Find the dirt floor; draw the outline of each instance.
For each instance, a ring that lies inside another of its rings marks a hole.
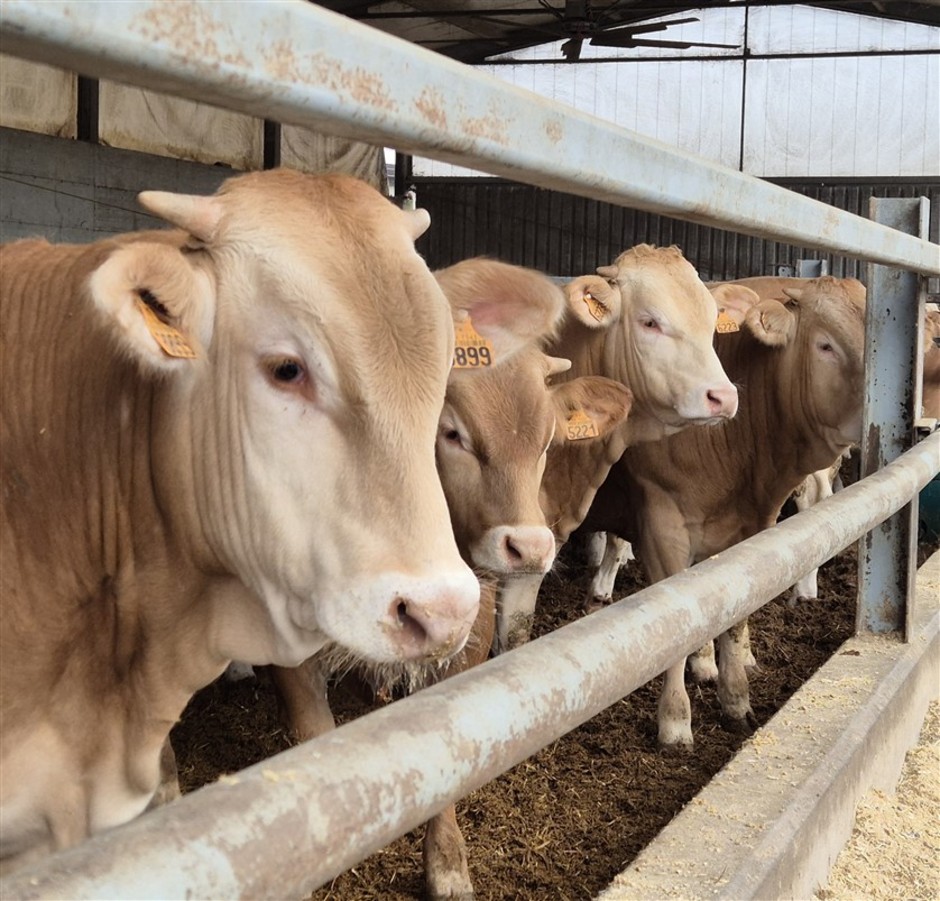
[[[642,688],[458,804],[458,816],[468,843],[472,876],[478,899],[589,899],[620,871],[734,754],[744,738],[724,731],[714,685],[696,686],[691,690],[696,748],[692,755],[669,756],[657,751],[655,717],[658,683]],[[854,625],[857,557],[853,546],[820,570],[820,600],[790,609],[781,596],[764,607],[751,619],[752,646],[760,669],[751,675],[751,701],[759,723],[764,723],[852,632]],[[173,734],[184,792],[287,748],[270,683],[263,672],[257,680],[215,683],[196,696]],[[315,899],[407,901],[424,897],[420,829],[379,852],[313,895]],[[543,586],[535,632],[541,635],[575,619],[588,576],[577,550],[566,555]],[[627,594],[646,584],[635,561],[620,573],[616,596]],[[367,711],[361,701],[341,695],[333,701],[339,722]]]

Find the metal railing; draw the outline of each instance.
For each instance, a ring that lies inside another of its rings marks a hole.
[[[940,468],[940,434],[934,434],[870,477],[810,510],[695,567],[502,657],[256,766],[0,881],[0,897],[13,898],[300,897],[599,712],[758,607],[907,504]],[[1,0],[0,35],[4,52],[281,121],[466,165],[516,180],[865,259],[921,275],[940,275],[940,248],[908,233],[855,216],[628,132],[298,0],[230,3],[144,0]],[[916,322],[918,278],[890,287],[906,321]],[[898,368],[878,372],[897,385],[904,374]]]

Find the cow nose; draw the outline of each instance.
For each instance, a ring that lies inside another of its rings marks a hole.
[[[709,388],[706,393],[706,398],[709,410],[712,415],[728,418],[732,418],[737,411],[738,399],[737,389],[729,383],[727,385]]]
[[[389,606],[386,620],[391,626],[391,637],[397,653],[403,659],[445,659],[460,650],[466,641],[479,609],[479,584],[468,570],[468,578],[453,586],[430,591],[416,590],[397,594]]]
[[[554,560],[555,550],[554,538],[550,530],[544,527],[519,527],[506,529],[499,544],[499,554],[505,572],[547,572]]]

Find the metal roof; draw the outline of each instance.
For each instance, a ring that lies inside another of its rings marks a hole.
[[[493,56],[536,45],[566,41],[561,59],[578,60],[582,42],[615,47],[658,46],[680,49],[703,46],[670,41],[667,25],[651,21],[670,14],[681,17],[670,24],[676,24],[704,9],[751,6],[797,5],[788,0],[714,0],[693,5],[672,0],[371,0],[328,0],[316,4],[465,63],[481,63]],[[940,27],[940,1],[914,2],[909,0],[831,0],[803,5]]]

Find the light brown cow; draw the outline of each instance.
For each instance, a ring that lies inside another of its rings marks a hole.
[[[629,419],[604,440],[587,444],[572,444],[550,450],[542,488],[542,507],[560,545],[585,517],[598,487],[628,445],[670,435],[689,425],[719,422],[735,415],[738,393],[723,371],[713,346],[717,303],[677,247],[659,248],[641,245],[621,254],[612,266],[600,267],[597,275],[580,277],[566,286],[570,315],[550,352],[572,360],[572,368],[560,379],[594,375],[609,377],[629,387],[635,396]],[[528,639],[541,578],[537,576],[510,582],[500,590],[497,645],[501,650],[513,647]]]
[[[491,367],[452,370],[438,430],[437,463],[459,549],[465,560],[481,573],[481,607],[465,649],[444,665],[370,668],[367,677],[389,695],[400,684],[409,692],[485,661],[490,650],[494,628],[496,579],[547,573],[555,557],[555,542],[539,506],[539,487],[549,447],[580,440],[579,431],[596,441],[622,422],[630,409],[631,393],[616,381],[586,376],[552,386],[545,381],[568,368],[568,361],[549,358],[537,346],[553,334],[564,311],[564,292],[536,271],[477,258],[435,273],[459,319],[464,312],[482,331],[512,333],[528,344],[513,354],[495,358]],[[292,734],[302,741],[332,728],[333,722],[326,699],[326,668],[349,663],[314,659],[293,670],[275,669],[275,677]],[[423,844],[428,893],[431,898],[472,897],[465,844],[452,805],[429,822]]]
[[[860,438],[863,388],[864,287],[855,280],[823,277],[776,299],[765,298],[745,312],[737,301],[741,287],[763,289],[760,280],[745,280],[714,290],[742,330],[718,337],[719,354],[726,370],[740,388],[742,400],[738,415],[718,429],[692,429],[655,443],[640,444],[628,449],[599,492],[583,527],[614,532],[632,543],[651,580],[661,580],[772,525],[789,495],[809,474],[827,467]],[[721,637],[718,677],[721,706],[732,724],[740,727],[752,721],[745,665],[750,661],[745,621]],[[659,741],[668,746],[692,744],[690,704],[684,684],[684,659],[666,673],[659,708]]]
[[[920,412],[925,419],[940,420],[940,306],[932,303],[927,305],[925,316],[923,338],[922,408]]]
[[[183,231],[142,233],[77,247],[22,241],[2,248],[2,470],[2,564],[0,568],[1,856],[8,868],[130,819],[146,808],[157,786],[161,746],[191,695],[221,673],[230,659],[295,665],[332,641],[372,661],[439,658],[461,649],[478,609],[479,583],[458,554],[433,453],[453,351],[453,331],[447,301],[412,243],[429,223],[424,211],[404,213],[361,181],[273,170],[232,178],[211,198],[144,192],[141,203]]]

